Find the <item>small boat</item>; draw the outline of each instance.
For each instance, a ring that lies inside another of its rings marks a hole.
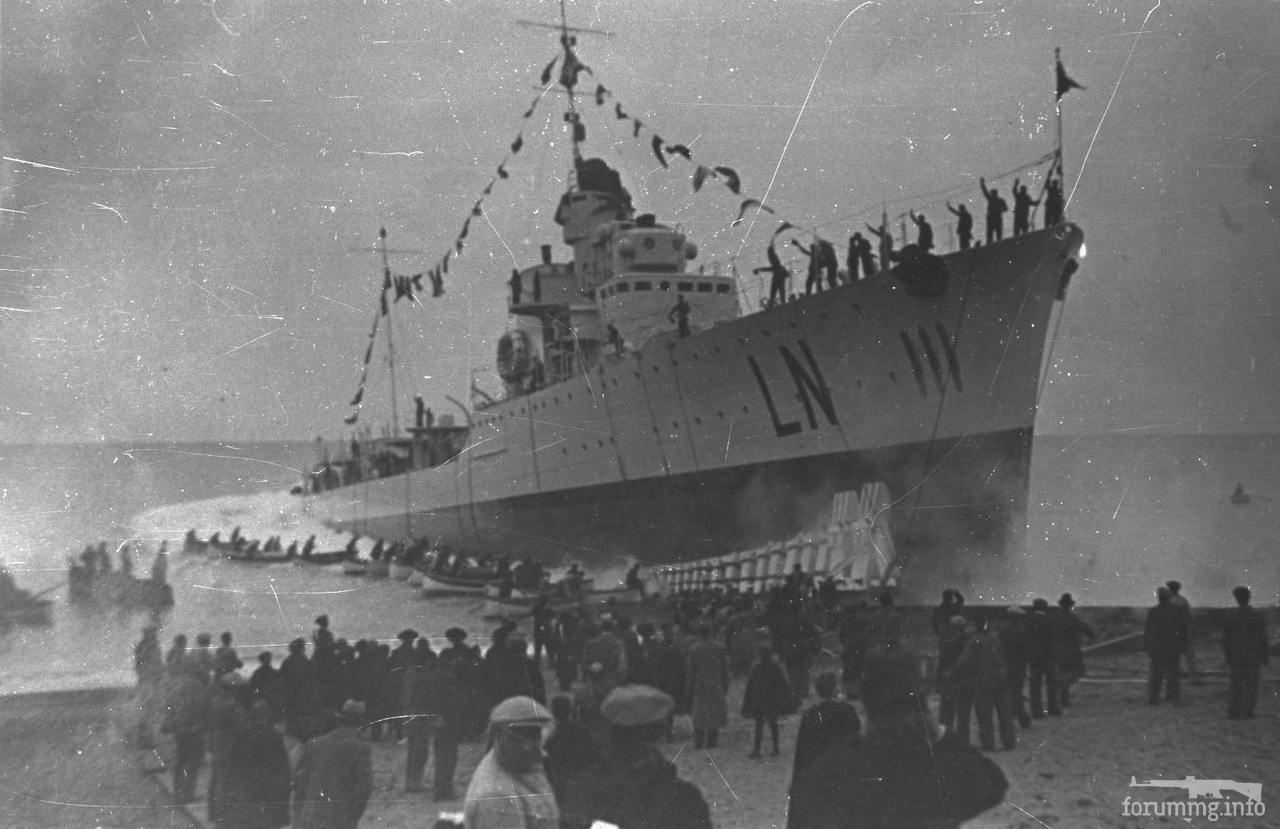
[[[111,605],[152,609],[160,609],[172,607],[174,603],[173,587],[165,582],[137,579],[129,574],[118,571],[97,571],[72,564],[68,572],[68,598],[72,604]]]
[[[263,554],[248,554],[242,551],[236,552],[223,552],[222,557],[238,563],[253,564],[269,564],[294,563],[300,565],[313,565],[317,566],[338,564],[348,557],[348,553],[345,549],[341,550],[312,553],[307,556],[277,553]]]
[[[343,562],[342,569],[343,575],[352,576],[362,576],[369,573],[370,563],[364,560],[348,560]]]
[[[514,587],[505,595],[501,584],[497,582],[491,582],[485,588],[485,597],[500,604],[519,605],[531,605],[541,596],[547,596],[548,601],[553,604],[562,603],[572,604],[594,594],[595,582],[589,578],[583,578],[575,583],[565,580],[561,580],[540,588]]]
[[[390,571],[390,563],[384,559],[372,559],[367,564],[366,574],[373,578],[388,578]]]
[[[464,571],[456,575],[433,572],[423,572],[422,590],[423,596],[454,595],[486,595],[489,584],[497,584],[496,574],[490,571],[468,573]]]
[[[389,577],[394,580],[403,581],[409,580],[414,572],[414,568],[407,564],[393,561],[389,567]]]

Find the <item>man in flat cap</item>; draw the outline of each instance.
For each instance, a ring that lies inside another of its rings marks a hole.
[[[667,718],[674,705],[673,699],[664,692],[646,685],[631,684],[615,687],[601,704],[601,714],[608,723],[608,741],[604,759],[572,793],[566,807],[566,817],[586,825],[598,821],[625,829],[660,827],[667,829],[709,829],[711,824],[709,807],[697,786],[679,778],[676,768],[655,745],[666,734]]]
[[[466,829],[559,829],[560,813],[554,794],[543,767],[543,737],[553,720],[549,711],[531,697],[515,696],[502,701],[491,710],[489,717],[490,747],[474,771],[465,797],[464,812]]]
[[[293,779],[294,796],[292,828],[297,829],[355,829],[364,812],[373,788],[370,744],[358,738],[358,729],[366,718],[365,704],[348,699],[337,711],[337,728],[304,744],[301,749]]]

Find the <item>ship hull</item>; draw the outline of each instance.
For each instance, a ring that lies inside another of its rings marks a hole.
[[[921,585],[966,567],[972,558],[999,561],[1022,547],[1035,413],[1049,320],[1068,265],[1083,240],[1079,229],[1066,225],[945,257],[946,284],[917,286],[888,274],[725,323],[683,339],[661,336],[622,360],[609,360],[589,373],[477,413],[469,446],[458,458],[435,468],[349,486],[311,496],[310,510],[334,527],[384,538],[426,537],[475,551],[533,556],[548,562],[636,559],[657,564],[726,554],[820,528],[835,493],[883,482],[889,493],[891,527],[904,582],[916,575]]]

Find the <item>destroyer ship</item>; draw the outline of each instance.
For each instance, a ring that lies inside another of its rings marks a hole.
[[[931,587],[963,573],[972,561],[998,562],[1022,554],[1035,419],[1051,321],[1076,265],[1084,234],[1069,221],[941,257],[912,244],[893,256],[889,267],[826,291],[744,313],[736,277],[696,269],[697,248],[681,229],[637,210],[618,172],[585,153],[575,130],[570,175],[554,216],[570,256],[560,260],[543,244],[541,261],[511,275],[508,307],[515,322],[499,342],[496,365],[505,393],[468,409],[464,420],[420,418],[408,435],[360,441],[349,458],[327,462],[309,477],[307,509],[337,529],[390,540],[422,539],[476,556],[527,556],[554,567],[574,560],[588,567],[634,560],[687,573],[716,570],[718,577],[751,575],[744,551],[780,574],[783,562],[768,550],[842,517],[853,517],[877,529],[880,575]],[[835,571],[838,561],[805,556],[805,569]],[[567,30],[562,36],[566,63],[574,59]]]

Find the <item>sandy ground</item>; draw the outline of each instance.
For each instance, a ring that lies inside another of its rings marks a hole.
[[[187,829],[196,825],[149,776],[140,772],[140,758],[126,748],[116,726],[118,702],[127,694],[106,689],[99,691],[0,697],[0,825],[8,829],[63,829],[67,827],[137,827],[141,829]]]
[[[1011,782],[1005,803],[967,824],[971,827],[1044,827],[1241,826],[1280,826],[1280,665],[1273,664],[1265,674],[1257,719],[1231,722],[1225,718],[1225,677],[1214,675],[1195,685],[1185,684],[1182,706],[1147,706],[1143,680],[1146,657],[1132,652],[1090,659],[1090,676],[1077,687],[1073,704],[1063,717],[1035,721],[1031,729],[1020,731],[1016,750],[993,754]],[[148,775],[143,768],[156,765],[154,754],[128,748],[123,741],[131,706],[105,693],[0,698],[0,827],[185,827],[203,822],[203,806],[180,809],[167,797],[167,775]],[[783,720],[780,757],[763,759],[749,760],[752,723],[735,716],[714,752],[694,749],[688,720],[678,721],[674,740],[662,746],[686,778],[698,784],[711,806],[715,825],[724,829],[784,826],[797,716]],[[1182,790],[1131,788],[1130,778],[1183,780],[1187,776],[1262,784],[1266,815],[1257,818],[1223,817],[1218,821],[1124,816],[1124,797],[1150,801],[1188,800]],[[462,801],[436,804],[425,794],[403,794],[404,747],[384,741],[374,747],[376,793],[361,825],[392,828],[429,826],[438,813],[460,810]],[[461,746],[456,786],[460,795],[484,748],[478,742]],[[730,710],[737,712],[744,682],[736,679],[731,688]],[[1202,659],[1203,668],[1219,669],[1218,659]],[[832,667],[829,661],[815,666],[815,672]]]

